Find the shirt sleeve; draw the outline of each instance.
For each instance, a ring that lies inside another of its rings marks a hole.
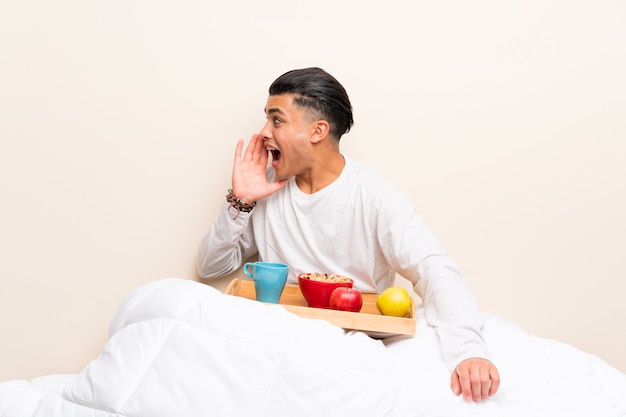
[[[489,360],[490,356],[483,337],[482,330],[484,324],[474,299],[472,295],[464,283],[462,275],[455,264],[445,255],[431,255],[422,260],[419,265],[419,277],[415,287],[416,291],[424,301],[425,316],[429,324],[434,327],[439,337],[444,360],[450,369],[454,369],[458,363],[466,359],[475,357]]]
[[[483,321],[474,298],[467,287],[459,269],[446,253],[408,199],[399,191],[392,188],[381,193],[378,203],[380,208],[378,216],[379,240],[386,259],[398,273],[412,282],[415,290],[424,302],[425,316],[428,323],[435,328],[439,338],[444,361],[450,369],[454,369],[460,361],[473,357],[489,359],[489,353],[482,334]]]
[[[197,266],[199,275],[203,278],[214,278],[223,276],[235,271],[242,265],[244,260],[258,252],[254,240],[251,218],[254,212],[240,212],[225,202],[212,225],[202,239],[198,249]]]

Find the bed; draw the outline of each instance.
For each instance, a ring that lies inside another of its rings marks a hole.
[[[46,416],[72,417],[273,416],[391,416],[397,417],[442,416],[511,416],[626,417],[626,376],[600,359],[563,343],[536,337],[497,317],[485,315],[485,336],[502,378],[502,384],[496,396],[480,403],[468,403],[453,395],[449,387],[449,372],[442,360],[435,331],[425,323],[421,307],[416,310],[416,331],[414,336],[394,336],[379,341],[359,332],[346,331],[325,321],[299,317],[281,307],[224,294],[214,288],[194,281],[172,278],[152,282],[136,289],[125,298],[111,322],[109,339],[101,353],[78,374],[44,376],[28,381],[17,380],[0,383],[0,417]]]

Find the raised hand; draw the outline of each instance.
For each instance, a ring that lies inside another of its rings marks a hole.
[[[257,134],[253,134],[244,154],[243,149],[244,140],[239,140],[236,147],[233,167],[232,180],[232,187],[234,195],[241,200],[247,203],[252,203],[257,201],[272,194],[285,186],[288,180],[284,180],[272,183],[267,181],[266,174],[266,170],[268,158],[268,152],[265,147],[263,139]]]

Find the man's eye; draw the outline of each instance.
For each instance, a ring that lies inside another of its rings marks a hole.
[[[278,124],[282,123],[282,120],[277,117],[274,117],[273,120],[274,125],[278,125]]]

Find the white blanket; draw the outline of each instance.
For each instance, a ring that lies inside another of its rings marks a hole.
[[[0,384],[0,417],[44,416],[74,417],[273,416],[369,416],[415,417],[420,416],[513,416],[626,417],[626,376],[598,358],[561,343],[531,336],[509,323],[490,316],[486,317],[485,335],[502,379],[500,391],[492,398],[480,403],[466,403],[451,393],[449,371],[442,362],[436,335],[419,313],[415,337],[400,336],[378,341],[357,332],[348,332],[322,321],[300,318],[277,306],[226,295],[206,285],[187,280],[167,279],[144,285],[133,292],[124,300],[111,324],[110,337],[101,354],[77,375],[52,375],[28,381],[9,381]]]

